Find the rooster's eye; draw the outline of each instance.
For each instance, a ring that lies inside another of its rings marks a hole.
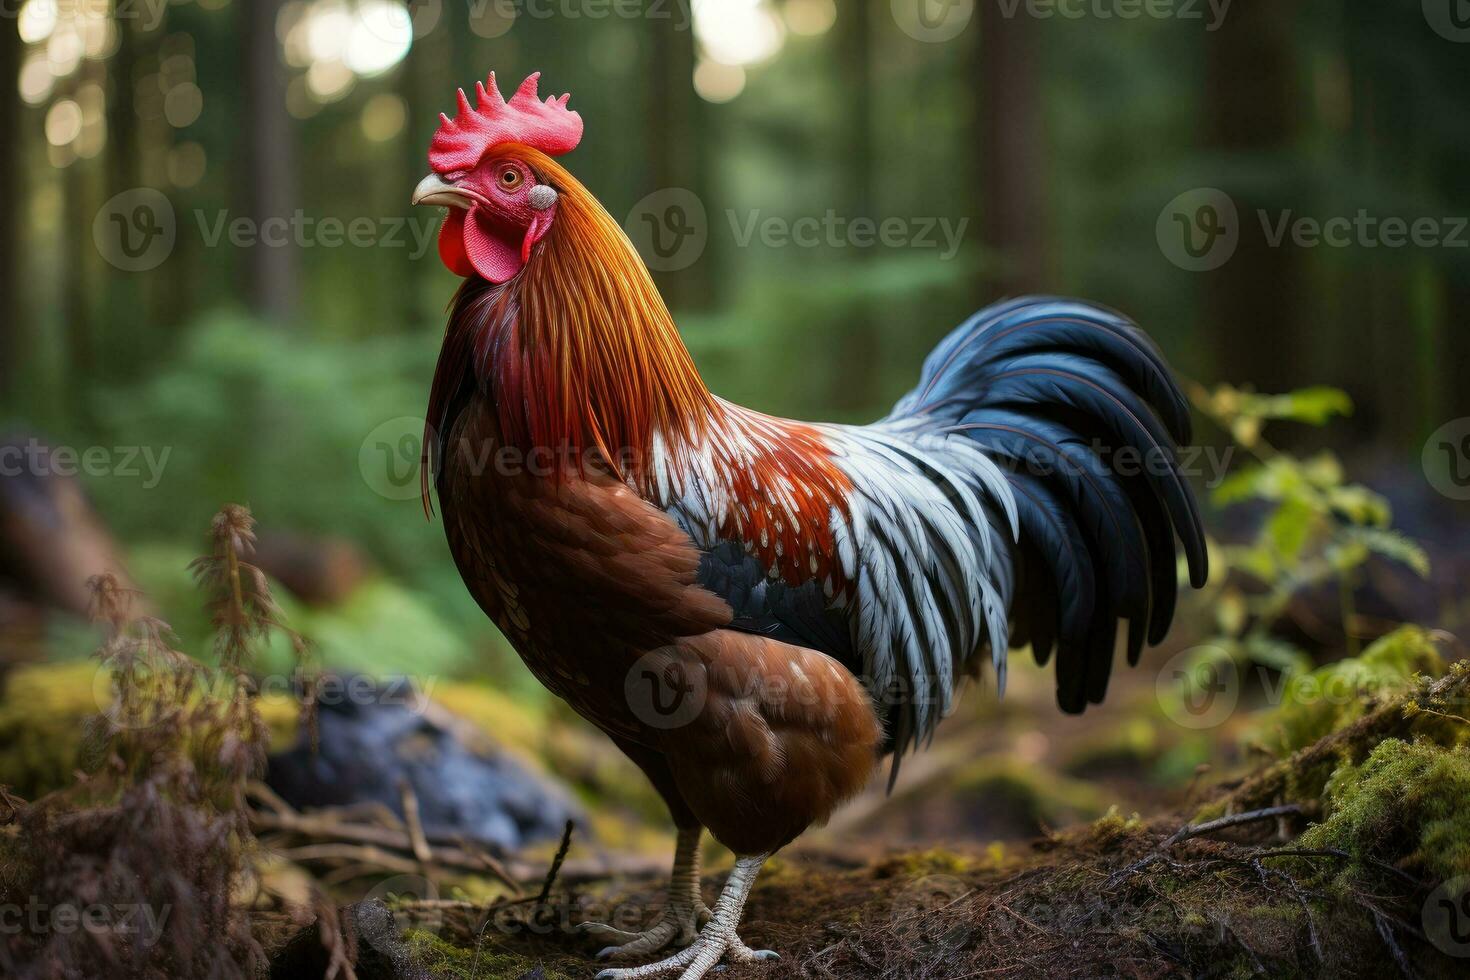
[[[518,187],[522,181],[522,176],[519,170],[511,167],[507,167],[499,174],[499,180],[502,187],[508,190],[512,190]]]

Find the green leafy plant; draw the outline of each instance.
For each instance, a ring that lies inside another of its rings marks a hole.
[[[1250,461],[1233,472],[1213,491],[1212,501],[1222,509],[1254,502],[1266,506],[1261,526],[1250,542],[1220,546],[1225,573],[1216,577],[1222,584],[1215,600],[1215,633],[1207,645],[1227,650],[1238,663],[1255,663],[1286,672],[1309,671],[1313,665],[1307,653],[1279,636],[1276,629],[1301,593],[1328,583],[1336,585],[1348,656],[1360,653],[1352,592],[1362,568],[1375,554],[1401,564],[1427,579],[1430,561],[1422,548],[1392,527],[1392,511],[1387,499],[1364,485],[1349,482],[1337,456],[1326,450],[1304,458],[1276,449],[1264,435],[1272,423],[1293,422],[1321,427],[1353,410],[1347,394],[1331,387],[1314,387],[1274,396],[1222,385],[1210,391],[1196,384],[1190,391],[1195,406],[1228,433]]]

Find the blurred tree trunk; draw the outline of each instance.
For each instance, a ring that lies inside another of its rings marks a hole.
[[[63,204],[62,226],[63,230],[62,267],[60,274],[61,304],[61,321],[68,340],[67,363],[61,381],[75,397],[66,398],[67,409],[84,422],[89,418],[89,400],[83,396],[98,379],[95,340],[89,300],[92,287],[88,271],[95,248],[92,239],[92,223],[97,210],[89,205],[90,195],[82,161],[74,161],[60,173]]]
[[[646,187],[651,191],[668,188],[686,188],[705,200],[702,170],[705,145],[701,130],[702,102],[691,87],[695,58],[693,33],[677,11],[667,18],[652,18],[647,47],[649,84],[645,86],[647,133],[644,143],[646,150]],[[675,310],[694,307],[706,308],[711,304],[712,256],[706,255],[686,269],[660,275],[660,288],[669,306]]]
[[[1045,141],[1044,108],[1035,64],[1040,56],[1035,19],[1017,11],[1007,18],[1002,3],[982,2],[979,6],[978,36],[974,51],[978,93],[973,131],[981,137],[976,155],[982,170],[981,226],[984,243],[1000,264],[985,277],[990,299],[1047,288],[1047,224],[1045,206]]]
[[[19,184],[20,162],[24,146],[19,133],[19,101],[13,92],[7,92],[0,100],[0,169],[0,405],[10,404],[20,377],[18,362],[21,352],[22,306],[19,295],[21,277],[19,269],[23,195]],[[0,26],[0,78],[13,87],[18,76],[21,48],[16,22],[7,18]]]
[[[1464,366],[1470,363],[1470,300],[1470,263],[1460,259],[1441,258],[1445,279],[1440,321],[1440,334],[1443,339],[1437,370],[1439,375],[1438,388],[1443,395],[1436,407],[1445,414],[1435,424],[1447,419],[1470,417],[1470,387],[1463,378]],[[1441,139],[1434,179],[1438,186],[1448,189],[1451,201],[1448,214],[1465,215],[1470,208],[1470,183],[1465,180],[1470,171],[1470,147],[1464,139]],[[1441,69],[1441,91],[1463,93],[1470,92],[1470,61],[1460,49],[1465,45],[1450,45],[1437,48]]]
[[[1257,210],[1278,214],[1282,197],[1256,186],[1222,187],[1234,199],[1241,228],[1236,253],[1221,267],[1204,275],[1206,302],[1204,314],[1215,342],[1216,376],[1229,383],[1251,383],[1263,391],[1283,391],[1303,381],[1304,332],[1294,314],[1299,260],[1292,247],[1272,248],[1259,226]],[[1299,104],[1293,55],[1292,30],[1297,4],[1291,0],[1238,5],[1205,45],[1207,128],[1209,148],[1236,159],[1270,155],[1286,148],[1295,129],[1294,107]]]
[[[849,222],[860,217],[876,220],[873,163],[873,121],[872,10],[873,0],[856,0],[840,12],[837,24],[838,60],[843,73],[841,89],[846,95],[846,140],[840,162],[845,176],[845,217]],[[835,389],[829,401],[854,416],[871,417],[878,395],[881,340],[869,303],[863,302],[861,306],[838,311],[846,318],[837,333],[837,369],[833,381]],[[860,263],[871,259],[871,249],[851,249],[852,261]]]
[[[106,149],[107,199],[142,185],[139,144],[139,123],[134,100],[138,46],[138,24],[136,18],[118,18],[114,24],[119,38],[117,51],[106,64],[114,94],[106,109],[107,141]],[[108,360],[117,375],[130,376],[151,344],[146,342],[151,335],[142,299],[143,277],[135,273],[116,273],[105,276],[102,286],[106,291],[107,330],[105,336]]]
[[[284,69],[279,60],[276,22],[284,0],[252,0],[236,5],[241,21],[245,118],[241,128],[240,185],[247,199],[243,211],[259,223],[269,218],[290,219],[297,206],[295,132],[286,110]],[[299,302],[299,251],[294,246],[272,247],[259,244],[247,251],[245,296],[254,313],[277,320],[289,320],[297,313]]]
[[[404,129],[398,140],[401,165],[405,178],[400,204],[406,204],[412,187],[428,173],[427,148],[437,127],[439,106],[447,110],[453,103],[447,97],[454,65],[450,36],[454,30],[464,30],[463,24],[453,22],[450,7],[443,10],[437,27],[415,41],[402,68],[402,95],[408,108]],[[400,322],[411,325],[421,323],[430,309],[422,303],[424,277],[438,267],[437,249],[431,248],[421,260],[409,263],[402,269],[402,279],[392,283],[400,308]],[[438,219],[437,210],[411,206],[408,220],[418,227]]]

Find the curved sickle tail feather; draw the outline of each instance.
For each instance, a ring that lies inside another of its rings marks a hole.
[[[1183,545],[1192,586],[1202,587],[1208,574],[1206,546],[1197,503],[1178,466],[1177,447],[1191,438],[1187,405],[1158,349],[1136,325],[1116,313],[1075,300],[1030,297],[1007,301],[981,311],[949,335],[927,358],[920,382],[879,426],[966,436],[1006,475],[1019,517],[1009,642],[1014,647],[1029,642],[1039,663],[1046,663],[1055,648],[1058,703],[1072,714],[1102,700],[1107,687],[1119,619],[1128,620],[1128,661],[1135,664],[1145,643],[1160,643],[1170,626],[1177,598],[1175,536]]]

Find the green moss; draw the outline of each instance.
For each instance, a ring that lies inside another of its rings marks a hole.
[[[99,676],[99,665],[94,662],[79,662],[56,666],[38,665],[16,669],[9,677],[0,704],[0,782],[28,800],[70,784],[80,763],[87,719],[95,717],[110,700],[107,675]]]
[[[1417,675],[1439,676],[1444,670],[1445,663],[1426,630],[1416,626],[1406,626],[1379,639],[1358,657],[1346,659],[1288,678],[1283,687],[1280,706],[1255,726],[1247,739],[1254,745],[1282,758],[1353,722],[1373,708],[1412,689]]]
[[[1360,766],[1342,765],[1329,780],[1326,791],[1327,818],[1301,836],[1300,846],[1314,848],[1339,848],[1360,857],[1423,870],[1441,880],[1470,872],[1470,755],[1459,749],[1448,749],[1424,738],[1410,743],[1396,738],[1382,741]]]
[[[500,744],[530,758],[540,758],[546,751],[547,721],[545,709],[541,704],[529,704],[483,684],[473,683],[440,683],[428,692],[432,698],[452,713],[473,723],[493,735]]]
[[[879,864],[875,869],[875,876],[915,878],[940,874],[959,875],[970,871],[978,866],[974,859],[943,848],[934,848],[929,850],[900,854]]]
[[[57,664],[32,665],[12,672],[0,700],[0,785],[7,785],[24,798],[32,799],[72,784],[74,771],[83,766],[90,723],[112,704],[111,675],[92,660]],[[283,695],[270,695],[261,698],[257,704],[271,735],[272,751],[288,747],[295,738],[298,710],[295,701]]]
[[[436,980],[518,980],[539,969],[544,980],[573,980],[573,974],[560,971],[541,959],[498,947],[491,938],[481,943],[478,952],[474,947],[462,948],[430,933],[411,930],[404,938],[415,958]]]
[[[1141,833],[1147,828],[1139,814],[1135,813],[1125,817],[1116,806],[1111,806],[1104,815],[1092,822],[1088,829],[1091,836],[1099,842],[1114,841]]]

